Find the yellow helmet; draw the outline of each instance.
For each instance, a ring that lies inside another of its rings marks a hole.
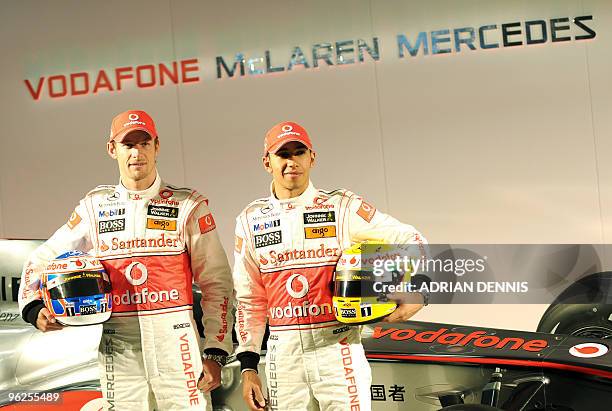
[[[340,322],[353,325],[363,324],[378,321],[390,314],[397,308],[397,302],[387,299],[387,293],[380,286],[382,280],[376,276],[373,270],[373,261],[390,260],[401,254],[396,253],[397,246],[367,242],[362,242],[344,250],[337,264],[334,276],[334,293],[332,301],[336,318]],[[412,270],[394,276],[392,282],[404,281],[409,283]]]

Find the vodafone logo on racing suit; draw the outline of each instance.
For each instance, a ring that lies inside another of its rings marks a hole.
[[[148,276],[148,271],[145,265],[139,262],[131,262],[126,269],[125,274],[126,278],[131,285],[137,286],[142,285],[147,280]],[[134,271],[134,277],[132,272]]]
[[[305,300],[298,304],[294,304],[290,301],[283,307],[278,306],[270,308],[270,318],[276,320],[281,319],[307,317],[316,317],[320,315],[331,314],[332,310],[330,303],[324,303],[320,305]],[[310,286],[306,277],[298,273],[294,273],[286,281],[285,289],[290,296],[295,299],[300,299],[305,297],[310,289]]]
[[[573,356],[581,358],[594,358],[602,356],[606,354],[609,350],[607,346],[603,344],[597,343],[584,343],[575,345],[569,349],[569,353]]]
[[[294,298],[302,298],[308,293],[309,289],[309,285],[307,280],[302,274],[296,273],[289,277],[286,283],[286,289],[290,296]],[[293,285],[295,279],[302,286],[296,291]]]
[[[169,290],[149,291],[147,286],[137,291],[126,290],[121,294],[117,294],[113,295],[113,303],[117,306],[135,304],[140,304],[155,303],[167,301],[174,301],[179,300],[180,296],[178,290],[174,288]],[[141,262],[136,261],[129,264],[126,268],[124,274],[128,283],[136,287],[145,284],[148,278],[148,268]]]
[[[166,199],[170,198],[174,193],[173,192],[173,191],[166,189],[165,189],[161,191],[160,190],[159,194],[161,198]]]

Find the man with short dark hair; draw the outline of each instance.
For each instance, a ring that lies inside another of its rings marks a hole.
[[[263,163],[265,170],[272,175],[271,194],[248,205],[237,218],[234,275],[237,303],[237,331],[239,342],[238,354],[243,376],[243,397],[251,410],[263,409],[266,403],[274,409],[370,410],[370,370],[360,339],[360,327],[350,327],[337,322],[332,309],[331,281],[335,266],[343,250],[355,243],[368,240],[393,244],[422,244],[425,240],[416,229],[380,212],[362,198],[347,190],[324,191],[315,188],[308,178],[316,161],[310,138],[304,128],[293,122],[282,122],[270,129],[265,137]],[[269,399],[265,401],[257,371],[260,348],[267,321],[270,327],[270,336],[267,343],[266,364]],[[422,307],[420,295],[416,304],[402,304],[385,320],[391,322],[407,320]]]
[[[233,298],[231,272],[206,198],[193,189],[175,187],[162,181],[156,169],[156,160],[161,147],[153,119],[145,111],[129,110],[113,118],[107,149],[108,155],[117,161],[120,177],[119,185],[102,185],[89,192],[73,211],[69,221],[33,253],[24,267],[18,302],[24,319],[44,332],[63,328],[42,303],[39,288],[41,268],[60,253],[75,249],[87,252],[100,259],[111,280],[113,312],[111,319],[104,324],[99,354],[101,384],[106,408],[122,410],[164,410],[211,409],[210,396],[201,394],[199,387],[206,393],[220,385],[220,369],[232,347],[231,331],[233,318],[230,310]],[[192,282],[197,284],[202,292],[203,323],[206,335],[203,360],[199,348],[199,340],[192,313]]]

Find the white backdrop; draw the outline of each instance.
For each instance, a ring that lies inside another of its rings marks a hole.
[[[607,160],[612,150],[612,79],[612,7],[608,1],[399,1],[383,0],[224,2],[186,0],[94,1],[23,1],[0,4],[1,91],[0,238],[46,238],[65,221],[76,203],[92,186],[118,182],[116,166],[104,151],[112,116],[128,108],[148,110],[157,123],[161,143],[160,174],[170,183],[193,186],[208,195],[226,250],[232,250],[234,217],[249,202],[268,193],[269,178],[260,162],[264,131],[280,120],[301,122],[310,133],[319,157],[312,181],[322,188],[346,187],[361,194],[377,207],[420,229],[432,243],[604,243],[612,240],[612,164]],[[365,62],[306,69],[301,66],[279,73],[216,79],[215,57],[222,56],[229,64],[239,51],[248,58],[261,57],[269,49],[273,66],[287,66],[293,47],[300,46],[312,66],[311,46],[320,43],[362,39],[371,47],[374,37],[379,38],[380,58],[376,63],[366,54]],[[50,98],[48,78],[86,72],[94,80],[100,70],[113,75],[116,68],[172,62],[197,58],[196,82],[139,88],[134,79],[125,80],[121,91],[100,90],[95,94]],[[403,34],[414,44],[418,33],[449,29],[472,27],[476,32],[476,50],[455,51],[453,41],[440,44],[453,50],[448,54],[423,54],[398,58],[397,34]],[[521,33],[508,38],[525,43],[525,20],[546,20],[548,39],[545,43],[483,50],[478,45],[478,27],[495,24],[498,28],[487,32],[489,42],[502,43],[502,23],[520,22]],[[558,36],[570,36],[571,41],[551,42],[550,19],[569,17]],[[588,33],[571,21],[576,16],[594,16],[584,23],[597,34],[593,40],[575,40]],[[39,98],[34,100],[24,80],[36,87],[44,76]]]

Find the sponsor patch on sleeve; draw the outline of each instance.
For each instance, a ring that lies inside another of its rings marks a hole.
[[[235,238],[235,250],[237,253],[241,253],[244,240],[242,237],[236,235]]]
[[[367,222],[371,222],[372,219],[376,212],[376,208],[369,204],[365,201],[363,200],[360,207],[357,212],[358,215]]]
[[[201,234],[204,234],[215,229],[216,225],[214,220],[212,214],[208,214],[203,216],[198,219],[199,226]]]
[[[75,211],[73,211],[67,223],[68,226],[71,230],[75,228],[82,220],[79,214]]]

